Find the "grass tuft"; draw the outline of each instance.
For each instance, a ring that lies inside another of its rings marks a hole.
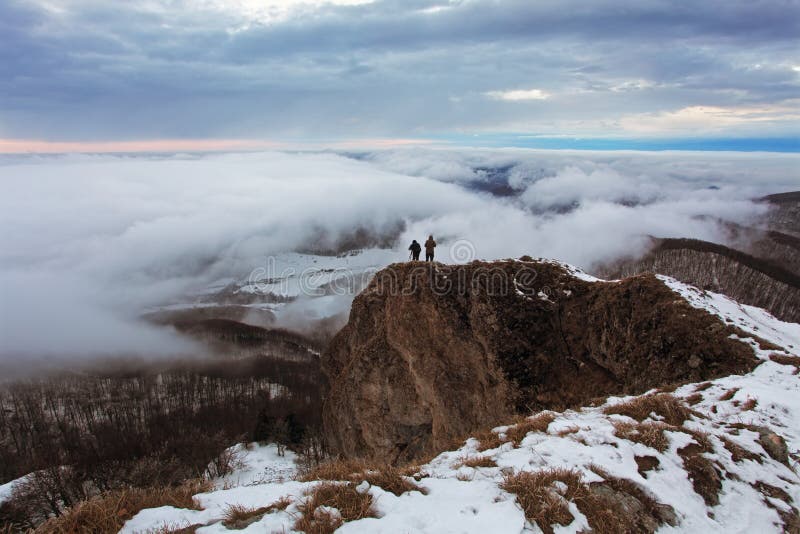
[[[56,534],[76,532],[109,533],[118,532],[126,521],[143,509],[167,506],[197,510],[201,509],[193,495],[211,490],[211,484],[206,481],[191,481],[180,486],[147,488],[136,488],[111,491],[81,502],[65,511],[63,515],[50,519],[37,528],[37,533],[46,534]]]
[[[719,398],[720,401],[726,401],[731,400],[740,389],[741,388],[733,388],[728,390],[722,395]]]
[[[531,432],[540,432],[545,433],[550,425],[555,419],[555,415],[549,412],[542,412],[536,415],[519,420],[515,426],[509,428],[506,432],[506,436],[507,440],[512,441],[517,448],[524,438]]]
[[[534,472],[525,471],[515,474],[506,476],[501,486],[505,491],[515,494],[518,502],[528,520],[537,524],[545,534],[552,534],[554,531],[551,525],[556,524],[563,526],[568,525],[575,519],[569,509],[567,501],[576,499],[581,494],[586,491],[579,471],[557,468]],[[566,485],[566,490],[561,495],[555,485],[556,481]]]
[[[356,485],[352,483],[321,482],[306,492],[307,499],[297,506],[301,514],[294,524],[294,529],[310,534],[331,534],[346,522],[376,516],[371,495],[367,492],[361,493],[356,490]],[[335,509],[338,513],[333,513],[328,509]]]
[[[465,457],[461,459],[457,463],[455,467],[457,469],[461,467],[482,468],[490,468],[497,467],[496,463],[491,457],[487,456],[476,455],[476,456]]]
[[[702,497],[707,506],[716,506],[719,502],[719,494],[722,488],[722,485],[720,473],[712,461],[701,454],[703,449],[700,445],[694,444],[690,444],[678,450],[678,454],[681,456],[685,470],[686,470],[695,492]]]
[[[490,429],[475,433],[474,437],[479,443],[478,451],[482,452],[497,448],[504,444],[507,440],[502,439],[498,434]]]
[[[615,429],[615,435],[620,438],[645,445],[660,452],[664,452],[669,446],[669,439],[665,433],[666,430],[675,430],[675,427],[658,422],[653,422],[631,423],[620,421],[611,422]]]
[[[720,438],[725,448],[731,455],[733,461],[737,463],[747,460],[751,460],[760,464],[763,463],[763,458],[758,454],[754,453],[739,445],[729,438],[723,436]]]
[[[365,480],[371,485],[377,486],[398,496],[409,491],[419,491],[426,494],[425,490],[404,476],[408,471],[394,466],[361,460],[335,460],[317,465],[302,475],[299,480],[306,482],[319,480],[352,482],[357,484]]]
[[[678,399],[670,394],[660,393],[637,397],[625,402],[606,407],[603,413],[624,415],[632,418],[641,421],[655,414],[663,418],[664,422],[676,426],[680,426],[694,413]]]
[[[290,505],[292,501],[290,497],[286,496],[267,506],[257,508],[238,505],[232,505],[228,507],[224,514],[222,524],[229,529],[242,529],[246,528],[251,524],[259,520],[266,514],[285,509]]]

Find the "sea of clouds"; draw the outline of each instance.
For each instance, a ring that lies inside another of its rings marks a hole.
[[[767,194],[799,189],[798,156],[769,154],[613,153],[546,152],[521,150],[465,150],[406,149],[355,154],[270,152],[264,153],[154,156],[76,155],[54,156],[5,156],[0,159],[0,309],[0,355],[6,359],[34,355],[181,353],[197,350],[190,342],[140,320],[141,311],[196,291],[221,278],[245,278],[271,254],[304,249],[312,239],[319,246],[320,235],[331,244],[358,227],[382,232],[405,225],[395,244],[398,260],[406,259],[408,242],[434,234],[439,241],[438,258],[449,262],[449,245],[467,240],[476,258],[491,259],[531,255],[557,258],[584,267],[643,251],[649,235],[725,241],[721,220],[751,225],[767,208],[751,199]],[[482,191],[476,184],[500,179],[515,193],[501,198]]]

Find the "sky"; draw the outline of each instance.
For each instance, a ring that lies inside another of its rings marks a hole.
[[[149,0],[122,2],[99,0],[4,0],[0,5],[0,152],[78,152],[184,150],[256,150],[307,146],[395,146],[412,144],[589,148],[800,151],[800,2],[796,0],[708,0],[701,2],[587,0]]]

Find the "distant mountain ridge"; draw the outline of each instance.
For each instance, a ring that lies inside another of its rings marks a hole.
[[[800,192],[788,192],[765,197],[760,200],[769,204],[770,209],[761,222],[762,228],[751,228],[729,224],[731,246],[687,238],[652,239],[650,249],[641,257],[619,261],[595,269],[595,274],[604,278],[621,278],[647,272],[663,274],[700,288],[722,293],[742,303],[764,308],[780,319],[800,323]]]

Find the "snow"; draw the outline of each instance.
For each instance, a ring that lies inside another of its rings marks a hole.
[[[273,444],[263,445],[256,443],[246,445],[238,444],[227,450],[234,455],[234,462],[239,467],[231,474],[215,479],[215,486],[220,488],[255,485],[290,480],[296,475],[296,453],[286,449],[283,456],[279,455],[277,446]]]
[[[21,477],[0,485],[0,505],[10,499],[13,492],[15,488],[18,484],[22,483],[26,480],[29,475],[25,475]]]
[[[604,408],[631,398],[611,397],[601,406],[556,412],[546,432],[531,432],[516,448],[511,442],[481,453],[477,440],[469,439],[456,450],[444,452],[420,468],[418,484],[427,490],[427,494],[414,491],[397,496],[363,482],[358,489],[371,493],[378,517],[345,523],[338,533],[505,533],[540,532],[539,526],[529,524],[513,496],[500,488],[504,474],[558,467],[580,470],[586,482],[603,481],[589,466],[599,466],[613,476],[628,479],[646,488],[658,502],[672,506],[678,518],[677,526],[662,525],[658,532],[743,532],[782,532],[782,522],[775,508],[787,511],[789,504],[764,495],[752,486],[758,481],[784,490],[795,509],[800,505],[800,481],[794,459],[791,468],[769,457],[759,443],[759,434],[746,428],[734,430],[729,424],[742,423],[768,427],[784,438],[791,453],[800,450],[800,378],[793,367],[768,360],[777,350],[762,350],[751,338],[745,339],[763,362],[750,373],[715,379],[704,389],[689,383],[672,393],[679,398],[700,394],[703,398],[691,407],[698,413],[676,431],[668,431],[669,446],[664,452],[615,436],[614,422],[633,421],[625,416],[604,414]],[[144,510],[126,523],[123,532],[143,532],[165,525],[203,524],[198,533],[229,532],[220,521],[227,507],[233,504],[256,507],[266,506],[285,495],[294,501],[286,510],[270,513],[241,532],[291,532],[303,495],[314,483],[292,481],[294,456],[279,457],[274,446],[236,447],[244,462],[240,469],[215,483],[216,490],[197,496],[204,510],[194,511],[166,507]],[[800,354],[800,325],[779,321],[762,310],[738,304],[724,296],[702,291],[664,276],[659,279],[697,308],[702,308],[739,327],[745,335],[755,335],[785,348],[785,354]],[[695,492],[678,451],[695,440],[688,430],[707,432],[713,451],[702,455],[717,463],[724,476],[719,504],[711,507]],[[571,503],[572,524],[554,527],[557,533],[574,533],[588,528],[588,519]],[[722,437],[759,456],[761,463],[751,460],[734,461]],[[479,455],[490,456],[498,466],[473,468],[460,465],[464,458]],[[659,466],[642,476],[635,461],[636,456],[657,457]],[[743,407],[749,398],[758,402],[751,410]],[[732,389],[738,389],[729,399],[720,399]],[[510,427],[497,427],[496,431],[503,433]]]

